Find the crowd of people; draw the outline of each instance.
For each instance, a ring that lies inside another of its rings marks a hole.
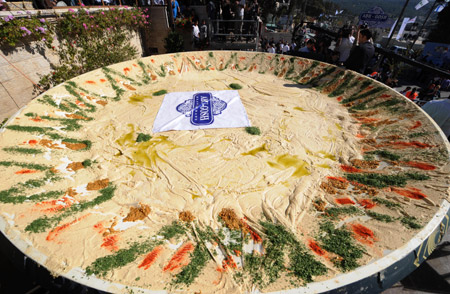
[[[372,34],[370,30],[361,25],[356,32],[356,37],[353,36],[355,30],[350,27],[346,27],[342,30],[340,35],[335,42],[334,49],[330,49],[333,40],[325,35],[318,35],[314,38],[308,38],[298,47],[295,39],[290,43],[281,40],[276,43],[272,40],[268,41],[265,37],[261,39],[261,46],[266,52],[282,54],[287,54],[314,59],[345,67],[363,74],[369,70],[372,65],[375,49],[372,40]]]

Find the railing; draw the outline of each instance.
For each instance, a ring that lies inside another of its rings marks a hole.
[[[256,20],[210,20],[209,27],[210,36],[212,41],[218,41],[222,40],[226,42],[233,42],[237,40],[244,39],[253,41],[251,43],[255,45],[255,49],[256,51],[258,46],[260,37],[259,33],[260,29],[260,23]]]

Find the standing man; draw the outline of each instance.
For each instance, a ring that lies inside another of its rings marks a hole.
[[[176,17],[177,19],[178,13],[180,13],[180,7],[178,2],[176,1],[178,0],[173,0],[171,1],[173,12],[173,17],[175,21]]]
[[[216,6],[213,0],[209,0],[209,1],[206,7],[207,9],[207,13],[210,20],[212,33],[215,33],[216,26],[217,12]]]
[[[224,26],[224,33],[227,34],[229,33],[231,27],[231,23],[228,21],[233,19],[233,14],[231,5],[230,0],[225,0],[225,2],[223,6],[222,7],[222,17],[224,21],[225,19]]]
[[[355,46],[350,53],[350,55],[344,64],[347,69],[353,70],[358,72],[364,74],[365,71],[369,62],[374,55],[375,49],[373,45],[370,41],[372,37],[372,33],[367,29],[363,29],[358,32],[358,37],[356,41],[360,44]]]
[[[299,52],[306,53],[314,53],[315,51],[315,40],[311,38],[306,42],[306,46],[302,47],[299,51]]]
[[[242,30],[244,15],[244,6],[238,1],[236,1],[235,8],[235,21],[236,19],[235,26],[235,32],[234,30],[235,35],[239,35],[238,36],[239,41],[241,38]]]
[[[195,21],[193,25],[193,29],[192,32],[194,47],[197,48],[199,47],[200,43],[200,30],[198,26],[198,21]]]

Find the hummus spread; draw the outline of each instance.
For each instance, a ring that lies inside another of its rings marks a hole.
[[[266,292],[303,287],[313,281],[324,281],[373,261],[406,244],[433,216],[449,195],[448,145],[432,121],[411,102],[383,85],[354,73],[322,63],[279,55],[229,52],[190,52],[185,54],[165,55],[126,62],[85,74],[50,90],[33,101],[9,122],[0,136],[0,207],[0,216],[7,224],[3,232],[10,238],[19,238],[44,255],[43,265],[56,275],[65,275],[78,268],[87,276],[137,289],[195,293],[243,293],[255,290]],[[152,126],[166,92],[227,90],[237,89],[253,128],[209,129],[152,133]],[[107,291],[119,292],[128,290],[112,285]]]

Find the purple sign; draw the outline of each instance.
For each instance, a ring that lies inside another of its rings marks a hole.
[[[381,7],[374,7],[369,10],[365,12],[361,13],[359,19],[360,19],[359,24],[361,24],[365,23],[371,28],[388,28],[391,26],[393,22]]]

